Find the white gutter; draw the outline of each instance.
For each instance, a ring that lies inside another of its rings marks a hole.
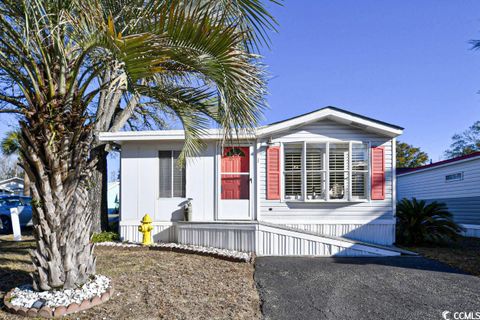
[[[174,140],[185,140],[185,134],[183,130],[161,130],[159,131],[136,131],[114,132],[103,132],[99,134],[99,141],[151,141]],[[202,134],[198,137],[203,140],[220,140],[224,139],[223,133],[219,130],[211,129]],[[253,134],[241,133],[237,135],[233,135],[233,139],[254,139],[255,137]]]

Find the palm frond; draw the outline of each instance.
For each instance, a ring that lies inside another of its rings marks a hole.
[[[426,200],[420,200],[414,199],[403,199],[398,203],[396,216],[397,218],[397,242],[405,244],[418,244],[426,242],[441,242],[449,240],[455,240],[459,235],[463,228],[453,221],[453,215],[449,212],[447,207],[444,203],[440,203],[435,201],[427,204]]]
[[[18,154],[20,149],[20,142],[19,144],[20,132],[18,131],[8,131],[0,143],[1,147],[1,150],[4,155],[8,155]]]

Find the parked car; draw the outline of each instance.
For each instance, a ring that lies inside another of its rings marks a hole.
[[[31,198],[22,196],[0,196],[0,232],[5,233],[12,233],[11,213],[9,209],[17,207],[19,211],[19,218],[21,227],[30,226],[32,225],[32,217]]]

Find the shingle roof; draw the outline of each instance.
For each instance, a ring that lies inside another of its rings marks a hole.
[[[347,114],[380,124],[382,125],[389,126],[396,129],[403,130],[404,130],[404,128],[396,125],[375,119],[359,114],[340,108],[332,106],[328,106],[326,107],[320,108],[307,113],[306,113],[286,119],[271,123],[266,126],[269,126],[281,123],[302,117],[319,111],[328,109],[333,110]]]

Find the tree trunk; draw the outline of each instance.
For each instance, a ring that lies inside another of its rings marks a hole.
[[[28,197],[29,195],[30,197],[30,180],[26,172],[24,172],[24,188],[23,195]]]
[[[89,191],[90,203],[90,209],[93,215],[92,228],[91,233],[97,233],[108,230],[108,178],[107,174],[108,170],[107,163],[107,156],[108,154],[102,146],[96,155],[98,162],[92,173],[92,185]]]
[[[33,231],[36,242],[36,247],[31,253],[34,269],[32,274],[34,290],[72,289],[85,283],[91,275],[95,274],[96,259],[93,254],[93,245],[90,241],[92,214],[90,210],[89,191],[91,184],[91,169],[96,164],[90,156],[91,134],[87,129],[82,129],[72,132],[62,132],[62,137],[53,133],[49,128],[40,123],[35,128],[27,127],[26,123],[21,123],[22,129],[21,150],[25,170],[31,182]],[[32,131],[38,133],[33,136]]]

